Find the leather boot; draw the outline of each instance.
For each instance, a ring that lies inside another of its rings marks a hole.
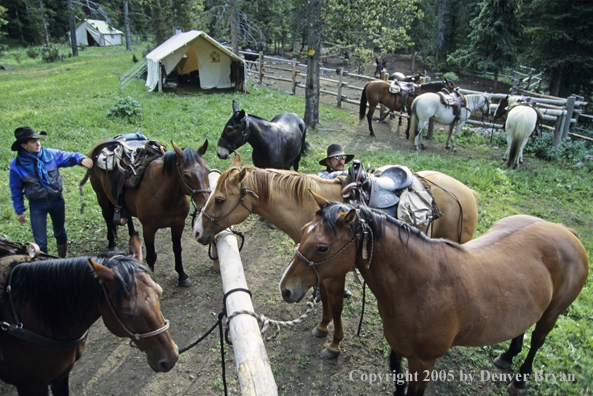
[[[66,243],[62,245],[57,244],[58,256],[61,258],[66,258],[67,256],[67,243]]]

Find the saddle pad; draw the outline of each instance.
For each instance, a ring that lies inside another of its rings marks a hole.
[[[393,94],[397,94],[401,92],[401,87],[398,82],[399,81],[393,80],[390,85],[389,88],[389,92]]]

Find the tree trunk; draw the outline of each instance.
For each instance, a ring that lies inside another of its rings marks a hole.
[[[552,74],[552,78],[550,91],[550,95],[553,96],[559,96],[560,88],[562,80],[562,70],[557,70]]]
[[[172,31],[171,35],[174,36],[176,33],[176,28],[174,20],[175,20],[174,7],[173,0],[169,0],[171,13],[171,31]]]
[[[49,40],[48,35],[45,18],[44,11],[43,0],[41,0],[39,1],[40,5],[40,10],[42,21],[42,23],[44,34],[45,47],[48,48],[49,48]]]
[[[416,53],[415,49],[412,49],[411,66],[410,74],[414,74],[415,70],[415,67]]]
[[[230,7],[231,13],[230,17],[231,31],[231,38],[232,52],[239,56],[238,38],[237,31],[237,11],[236,4],[235,0],[230,0]]]
[[[494,79],[493,92],[496,92],[497,88],[497,84],[499,75],[499,71],[498,69],[494,71]]]
[[[304,120],[307,128],[312,129],[318,124],[319,110],[319,104],[320,86],[319,82],[321,46],[321,0],[310,0],[309,7],[309,28],[308,49],[307,60],[308,58],[305,95],[306,103]]]
[[[34,38],[36,47],[37,46],[39,46],[39,40],[38,35],[39,35],[36,24],[32,23],[33,19],[32,17],[30,8],[27,2],[25,2],[25,5],[27,13],[27,19],[30,21],[31,25],[31,29],[34,33]]]
[[[124,25],[125,29],[126,47],[126,52],[130,52],[132,51],[130,35],[129,13],[128,10],[128,1],[124,2]]]
[[[26,45],[22,31],[22,26],[17,9],[15,9],[15,11],[17,23],[18,28],[21,40],[21,44],[24,46]]]
[[[73,5],[72,0],[67,0],[67,4],[69,15],[68,19],[69,19],[70,36],[71,42],[72,54],[73,58],[78,56],[78,47],[77,42],[76,29],[74,20]]]

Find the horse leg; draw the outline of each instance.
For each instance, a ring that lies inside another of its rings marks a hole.
[[[25,384],[21,383],[19,385],[15,385],[17,389],[18,395],[44,396],[49,395],[49,391],[47,382],[43,381],[33,381]]]
[[[543,317],[538,321],[532,334],[530,349],[524,362],[520,369],[520,375],[515,376],[514,381],[508,386],[509,393],[516,395],[524,395],[526,392],[526,383],[525,379],[532,373],[532,367],[533,361],[537,352],[545,342],[545,339],[548,334],[553,328],[559,315],[554,316],[544,313]]]
[[[369,102],[369,109],[367,114],[367,118],[370,132],[370,136],[375,136],[373,129],[372,124],[373,115],[375,110],[376,104],[373,107]]]
[[[523,151],[528,141],[528,139],[529,137],[526,138],[525,137],[520,148],[519,155],[519,161],[518,161],[521,165],[523,162]]]
[[[405,390],[407,383],[405,376],[402,369],[402,356],[391,350],[390,357],[390,367],[391,371],[395,373],[396,377],[396,389],[393,396],[405,396]]]
[[[146,249],[146,261],[149,267],[154,274],[154,265],[156,261],[157,257],[155,246],[155,235],[157,230],[152,228],[147,227],[143,225],[143,231],[144,241]]]
[[[191,287],[191,281],[188,276],[184,271],[182,261],[182,253],[181,238],[183,231],[184,224],[182,222],[181,226],[177,226],[171,227],[171,235],[175,260],[175,269],[179,277],[179,281],[178,286],[185,287]]]
[[[343,338],[344,334],[341,318],[341,314],[343,309],[343,304],[345,284],[345,278],[336,280],[334,279],[324,281],[327,290],[329,302],[329,310],[334,323],[334,333],[332,341],[324,351],[322,356],[328,359],[334,359],[339,355],[340,351],[339,344]]]
[[[57,379],[52,382],[50,386],[52,391],[53,396],[68,396],[69,394],[69,372],[67,375],[61,378]]]
[[[319,288],[321,303],[322,301],[322,321],[313,329],[312,333],[315,337],[320,338],[325,338],[329,332],[328,325],[331,321],[330,306],[327,290],[325,286],[324,282],[320,282]]]
[[[408,364],[409,372],[413,379],[409,381],[408,389],[406,395],[409,396],[420,396],[424,395],[425,390],[429,382],[436,360],[426,361],[416,357],[412,358],[408,358]]]
[[[509,347],[507,351],[503,353],[498,357],[494,360],[494,364],[499,368],[504,369],[508,369],[511,365],[514,357],[521,352],[524,338],[524,333],[512,339]]]
[[[448,138],[447,136],[446,145],[446,149],[450,149],[450,144],[449,144],[452,134],[454,128],[454,124],[452,123],[449,127]]]

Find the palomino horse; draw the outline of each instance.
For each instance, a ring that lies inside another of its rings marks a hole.
[[[227,122],[219,139],[217,147],[217,156],[222,159],[227,159],[233,151],[248,142],[253,148],[252,159],[255,166],[266,168],[288,169],[292,166],[297,172],[301,158],[309,149],[309,145],[306,141],[306,127],[304,121],[297,115],[293,113],[281,113],[269,121],[253,115],[247,115],[244,110],[239,110],[237,103],[232,101],[233,115]]]
[[[447,79],[443,81],[433,82],[414,86],[414,89],[410,91],[407,101],[404,104],[401,99],[401,93],[395,94],[389,92],[390,82],[382,81],[370,81],[364,88],[360,99],[359,116],[359,120],[362,121],[366,114],[369,126],[370,136],[375,136],[372,125],[372,119],[377,105],[380,103],[387,107],[392,111],[398,111],[403,110],[407,105],[408,114],[411,114],[411,105],[414,99],[419,95],[426,92],[437,92],[444,88],[452,90],[454,87],[453,82]],[[367,102],[369,107],[367,114]],[[409,121],[407,130],[409,132]]]
[[[197,150],[187,147],[181,149],[172,142],[173,150],[168,151],[161,157],[151,162],[146,169],[138,187],[134,189],[123,189],[123,207],[128,215],[138,218],[142,225],[143,235],[147,253],[146,260],[153,272],[157,256],[155,248],[155,235],[158,229],[171,227],[171,235],[175,260],[175,269],[179,276],[179,286],[190,287],[191,282],[183,268],[181,238],[190,207],[188,195],[199,208],[206,203],[209,186],[207,174],[211,171],[202,156],[207,151],[208,140]],[[111,181],[107,176],[106,171],[94,166],[81,182],[81,186],[85,183],[89,174],[92,187],[95,192],[107,226],[107,237],[110,250],[115,248],[115,226],[113,222],[114,209],[117,204],[111,194]],[[96,161],[100,151],[94,149],[106,139],[93,146],[88,157]],[[130,237],[136,233],[131,217],[128,222]]]
[[[330,203],[320,196],[315,197],[321,208],[311,223],[304,227],[301,242],[280,283],[280,290],[286,302],[301,301],[308,289],[328,278],[343,277],[355,264],[376,298],[386,339],[391,347],[391,369],[401,378],[407,377],[401,366],[402,357],[406,356],[411,379],[406,395],[423,395],[437,359],[445,354],[453,346],[486,346],[512,339],[509,349],[495,360],[495,366],[507,369],[512,363],[512,358],[521,351],[524,333],[535,323],[530,350],[510,388],[520,395],[525,392],[527,375],[531,373],[534,357],[558,318],[578,296],[588,277],[588,257],[583,245],[570,229],[532,216],[518,215],[499,220],[483,235],[463,245],[448,241],[431,239],[411,227],[381,213],[364,207],[357,209],[341,203]],[[397,382],[395,395],[404,395],[406,383]],[[370,231],[371,238],[362,237]]]
[[[202,212],[195,221],[194,234],[199,243],[209,244],[217,233],[226,228],[244,222],[252,212],[262,216],[291,237],[296,243],[300,242],[303,226],[313,218],[318,208],[315,201],[308,192],[309,189],[336,201],[344,201],[341,194],[342,186],[338,178],[330,180],[289,171],[281,171],[269,169],[260,169],[248,166],[240,168],[240,157],[237,155],[230,168],[221,175],[215,188]],[[478,216],[477,204],[474,191],[455,179],[439,172],[431,171],[422,171],[417,174],[427,179],[432,185],[432,192],[439,208],[443,215],[433,223],[432,236],[438,238],[444,238],[463,243],[471,239],[476,229]],[[321,298],[323,305],[323,318],[312,333],[318,337],[324,337],[329,333],[328,325],[333,319],[335,328],[332,341],[324,352],[324,356],[331,358],[338,356],[340,351],[339,344],[343,337],[341,317],[345,279],[326,280],[321,286]]]
[[[507,137],[507,141],[508,145],[507,150],[503,157],[504,160],[507,160],[507,167],[511,168],[516,168],[519,163],[523,163],[523,150],[528,141],[529,137],[536,127],[538,119],[537,112],[530,104],[526,103],[522,105],[513,106],[508,113],[505,125],[505,130]],[[506,108],[512,105],[523,98],[519,96],[508,96],[508,95],[500,101],[495,113],[495,120],[500,114],[504,113]]]
[[[19,264],[14,259],[25,256],[5,257],[9,264],[3,267],[7,275],[6,279],[0,279],[4,289],[10,286],[0,305],[0,347],[2,355],[0,362],[0,380],[14,385],[22,396],[46,396],[50,385],[53,395],[69,395],[69,373],[84,351],[89,329],[101,316],[106,327],[117,337],[128,337],[146,354],[150,367],[156,372],[168,372],[177,363],[178,349],[168,333],[169,324],[161,315],[159,301],[163,290],[153,279],[148,269],[135,259],[111,252],[102,256],[93,258],[81,257],[31,262]]]
[[[434,123],[435,122],[443,124],[450,125],[449,131],[446,143],[446,148],[450,148],[449,143],[454,127],[455,129],[455,135],[453,145],[453,151],[456,151],[456,144],[459,133],[474,110],[481,109],[482,115],[489,114],[489,101],[490,95],[486,94],[465,95],[466,107],[462,107],[458,119],[453,113],[453,106],[442,104],[440,95],[433,93],[427,93],[416,98],[412,104],[410,121],[412,133],[409,135],[409,139],[415,144],[417,150],[425,147],[422,141],[422,132],[428,122]]]

